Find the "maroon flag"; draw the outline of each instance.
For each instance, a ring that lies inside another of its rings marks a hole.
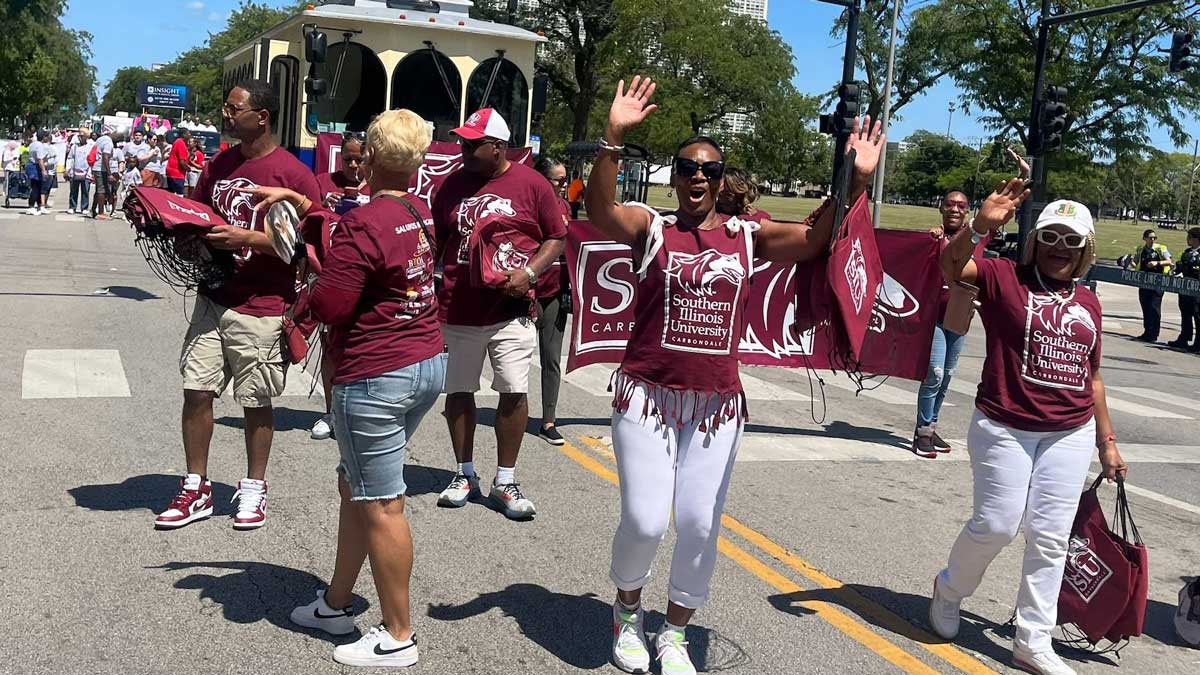
[[[837,341],[837,359],[861,362],[866,334],[873,314],[877,290],[882,280],[882,268],[875,240],[870,211],[867,206],[867,197],[864,192],[846,215],[831,249],[827,269],[827,281],[838,307],[837,318],[828,331],[824,331],[826,337]]]
[[[883,275],[877,286],[860,358],[862,372],[922,381],[926,376],[933,329],[938,316],[938,299],[943,280],[937,262],[939,245],[926,231],[874,230]],[[567,371],[595,363],[619,363],[632,330],[636,280],[629,247],[606,239],[588,221],[572,221],[568,230],[567,251],[574,315]],[[815,278],[824,281],[825,261],[800,266],[756,260],[744,331],[739,344],[739,360],[747,365],[832,369],[831,346],[823,331],[792,334],[796,315],[796,282],[811,279],[813,267],[823,270]]]
[[[425,161],[414,175],[410,187],[414,194],[421,197],[431,206],[435,192],[448,175],[462,166],[461,146],[456,142],[434,141],[430,146],[426,154]],[[315,174],[329,173],[341,170],[340,152],[343,137],[340,133],[324,132],[318,135]],[[533,157],[532,148],[508,148],[507,156],[510,161],[528,165],[532,165]]]

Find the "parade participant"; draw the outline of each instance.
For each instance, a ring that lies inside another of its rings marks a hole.
[[[407,191],[411,178],[421,165],[433,134],[421,116],[404,109],[381,113],[366,131],[363,170],[373,196],[369,203],[341,217],[310,301],[315,316],[330,327],[327,347],[336,371],[333,410],[341,461],[338,468],[341,501],[336,559],[330,584],[312,603],[295,609],[290,618],[299,625],[342,636],[356,630],[352,614],[353,586],[368,555],[384,620],[356,642],[334,649],[334,661],[353,666],[411,666],[419,661],[416,637],[411,624],[409,587],[413,558],[412,536],[404,512],[406,486],[403,475],[407,447],[422,418],[431,409],[444,387],[445,365],[434,284],[433,220],[423,199]],[[260,187],[258,211],[280,199],[287,199],[303,214],[314,205],[294,191]]]
[[[1094,292],[1079,282],[1094,261],[1095,232],[1091,213],[1082,204],[1062,199],[1045,206],[1026,242],[1022,261],[972,258],[976,243],[1008,222],[1029,193],[1020,176],[998,187],[985,201],[970,227],[961,229],[941,255],[943,271],[979,287],[979,313],[986,331],[986,358],[967,441],[974,477],[974,511],[952,547],[947,566],[936,578],[928,616],[937,635],[954,640],[959,630],[961,601],[974,593],[990,563],[1024,525],[1026,544],[1016,609],[1013,667],[1045,675],[1070,675],[1074,673],[1053,651],[1051,642],[1071,529],[1090,462],[1098,455],[1105,478],[1122,481],[1127,471],[1118,449],[1100,372],[1102,328],[1100,304]]]
[[[104,130],[96,141],[96,160],[92,168],[94,191],[91,207],[91,217],[98,220],[107,220],[110,216],[104,211],[112,188],[111,173],[111,163],[116,150],[114,140],[110,132]]]
[[[578,219],[580,210],[583,205],[586,187],[579,171],[572,172],[572,179],[568,187],[566,196],[570,207],[571,219]]]
[[[178,135],[171,145],[166,163],[167,189],[174,194],[185,195],[187,175],[192,166],[192,158],[190,148],[191,132],[189,127],[181,125],[178,131]]]
[[[537,338],[528,293],[561,255],[567,222],[557,197],[544,178],[528,166],[509,161],[506,155],[511,136],[507,122],[490,107],[473,113],[462,127],[452,130],[461,139],[463,166],[447,177],[435,196],[432,209],[437,229],[437,241],[442,248],[443,286],[439,295],[439,314],[448,351],[445,413],[458,466],[456,475],[439,496],[439,506],[460,507],[481,494],[473,462],[476,424],[475,392],[479,390],[484,358],[489,357],[494,375],[491,388],[500,394],[496,412],[497,469],[488,500],[512,520],[534,517],[535,504],[525,496],[515,477],[516,463],[528,420],[527,396],[529,373]],[[469,240],[477,221],[495,212],[538,225],[540,246],[523,269],[507,272],[508,281],[502,289],[475,288],[470,281]]]
[[[165,149],[156,134],[150,132],[146,137],[147,150],[139,156],[139,162],[143,171],[143,184],[148,187],[157,187],[162,188],[166,187],[162,166],[164,162]]]
[[[1180,293],[1177,298],[1181,317],[1181,333],[1177,339],[1167,344],[1179,348],[1187,348],[1194,352],[1200,352],[1200,298]],[[1187,247],[1182,254],[1176,269],[1177,273],[1186,278],[1200,280],[1200,227],[1192,227],[1187,232]]]
[[[139,168],[141,168],[140,162],[143,155],[149,152],[149,146],[145,139],[145,135],[141,129],[135,127],[130,134],[130,139],[126,144],[124,148],[125,154],[127,159],[131,157],[139,161]]]
[[[759,195],[758,189],[747,172],[742,169],[733,167],[726,167],[722,187],[718,196],[717,211],[722,214],[739,217],[757,222],[771,219],[770,214],[763,210],[753,206]]]
[[[1172,261],[1170,252],[1165,245],[1157,243],[1158,235],[1151,227],[1143,231],[1143,245],[1132,254],[1131,263],[1138,271],[1154,274],[1170,274]],[[1139,287],[1138,296],[1143,316],[1143,333],[1134,339],[1152,343],[1158,341],[1161,325],[1161,305],[1164,292],[1160,290]]]
[[[340,155],[341,171],[318,174],[317,178],[322,196],[322,204],[326,209],[341,214],[369,200],[369,187],[364,184],[362,173],[362,167],[365,137],[361,132],[357,133],[348,132],[343,135]]]
[[[189,149],[191,164],[187,173],[185,188],[185,196],[191,198],[193,190],[197,184],[205,162],[205,158],[202,140],[196,136],[191,138]]]
[[[319,196],[312,172],[272,138],[272,126],[279,116],[279,100],[274,88],[264,81],[248,80],[231,89],[222,108],[226,134],[241,142],[216,156],[204,169],[192,197],[215,210],[229,224],[213,227],[206,239],[214,248],[236,252],[233,276],[218,288],[199,288],[180,360],[183,388],[182,432],[187,471],[178,494],[154,522],[160,528],[176,528],[212,515],[212,487],[207,475],[210,444],[213,431],[213,399],[231,382],[234,401],[244,409],[247,474],[238,484],[238,505],[233,521],[234,529],[254,529],[265,524],[268,486],[265,476],[273,435],[272,399],[284,391],[286,367],[282,353],[282,314],[295,297],[295,272],[290,264],[277,258],[260,219],[254,219],[250,199],[238,190],[260,186],[288,187],[317,203]]]
[[[43,215],[49,213],[47,206],[48,195],[54,168],[51,159],[52,149],[49,143],[49,131],[41,130],[36,135],[36,139],[29,147],[29,155],[25,170],[30,182],[29,207],[25,214],[32,215]]]
[[[939,298],[938,319],[933,332],[927,376],[920,386],[917,398],[917,417],[916,426],[910,449],[917,456],[925,458],[935,458],[938,453],[950,452],[951,446],[936,433],[937,422],[966,337],[947,330],[942,326],[949,298],[949,288],[943,285]],[[930,230],[931,235],[940,240],[942,249],[964,224],[970,205],[967,196],[961,191],[953,190],[944,195],[939,209],[941,216],[941,225]]]
[[[369,187],[363,181],[362,168],[365,134],[348,132],[343,135],[340,156],[342,167],[340,171],[318,174],[316,178],[323,208],[339,214],[344,214],[364,201],[369,201]],[[310,431],[310,437],[315,440],[325,440],[333,435],[333,422],[331,412],[331,393],[334,373],[331,359],[325,358],[325,336],[322,332],[322,355],[320,365],[320,372],[325,395],[326,410],[324,415],[316,421]]]
[[[88,157],[95,144],[90,138],[90,131],[86,128],[79,131],[74,142],[69,146],[66,161],[65,170],[69,183],[69,207],[67,212],[73,214],[77,213],[83,214],[89,211],[89,177],[91,173],[91,168],[88,163]]]
[[[540,278],[536,286],[536,296],[538,303],[537,329],[541,378],[542,412],[539,436],[552,445],[565,445],[565,440],[556,427],[556,411],[561,383],[561,349],[567,321],[567,309],[562,297],[568,285],[566,281],[566,268],[561,258]],[[541,156],[533,168],[544,176],[558,196],[564,215],[570,213],[571,207],[564,198],[567,191],[566,168],[562,163],[547,156]]]
[[[706,602],[717,553],[721,514],[746,416],[745,398],[740,382],[736,349],[744,324],[754,258],[783,262],[814,259],[828,252],[835,210],[827,202],[803,223],[756,222],[720,215],[715,209],[724,171],[723,154],[715,141],[706,137],[689,138],[680,145],[673,163],[672,187],[678,199],[678,209],[662,215],[642,204],[614,205],[619,158],[626,136],[658,107],[650,103],[655,84],[635,76],[628,91],[619,83],[587,191],[587,210],[593,224],[607,237],[631,247],[637,278],[634,331],[613,382],[612,436],[619,475],[621,514],[612,545],[611,578],[618,590],[613,609],[612,662],[626,672],[645,673],[651,664],[642,626],[641,596],[657,550],[673,514],[677,538],[670,571],[666,624],[654,642],[663,673],[694,674],[683,632],[694,611]],[[849,194],[852,201],[865,191],[885,140],[879,125],[867,119],[861,126],[857,118],[845,149],[857,151]]]

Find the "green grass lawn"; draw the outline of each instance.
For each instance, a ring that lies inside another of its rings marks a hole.
[[[1097,224],[1097,254],[1100,259],[1113,259],[1132,252],[1141,244],[1141,233],[1148,225],[1144,220],[1137,223],[1131,221],[1099,220]],[[937,225],[941,219],[936,208],[916,206],[884,204],[882,208],[881,227],[901,229],[928,229]],[[821,204],[819,200],[813,199],[766,196],[757,200],[756,205],[767,211],[776,219],[800,221]],[[1184,230],[1159,230],[1159,241],[1168,247],[1174,257],[1178,257],[1187,244]],[[648,200],[651,206],[673,208],[678,204],[665,186],[655,186],[650,188]]]

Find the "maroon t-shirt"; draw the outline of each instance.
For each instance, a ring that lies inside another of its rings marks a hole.
[[[564,254],[540,275],[535,290],[535,294],[538,299],[552,298],[560,294],[569,284]],[[571,205],[564,199],[559,198],[559,203],[564,217],[570,219]]]
[[[1101,351],[1102,312],[1098,298],[1091,290],[1077,283],[1071,296],[1070,284],[1043,277],[1040,283],[1031,266],[1017,267],[1010,259],[977,259],[980,313],[986,332],[986,357],[976,399],[976,408],[989,418],[1001,424],[1021,430],[1043,432],[1075,429],[1087,423],[1093,416],[1092,378],[1100,363]]]
[[[473,287],[470,280],[468,242],[476,222],[486,215],[498,213],[539,224],[541,240],[565,238],[568,216],[562,212],[560,199],[543,176],[529,167],[513,162],[505,173],[496,177],[486,177],[460,169],[448,176],[435,195],[432,208],[437,240],[442,247],[443,287],[439,297],[439,320],[450,325],[485,326],[506,322],[529,314],[529,302],[524,299],[514,299],[497,289]]]
[[[247,160],[241,153],[237,145],[218,154],[203,169],[191,197],[211,207],[231,225],[258,231],[263,231],[262,219],[253,217],[253,205],[250,196],[236,189],[263,186],[285,187],[300,193],[317,205],[320,201],[316,181],[310,169],[281,147],[258,159]],[[201,289],[202,293],[219,304],[242,313],[254,316],[280,316],[295,297],[295,273],[293,267],[272,253],[260,252],[247,248],[235,253],[235,268],[233,276],[219,288]]]
[[[433,280],[434,264],[433,247],[424,230],[432,231],[432,218],[423,200],[408,194],[404,199],[416,208],[424,222],[417,222],[407,208],[391,197],[378,197],[346,214],[333,230],[331,247],[311,298],[312,314],[329,326],[328,347],[335,369],[334,383],[341,384],[388,373],[441,354],[443,347]]]

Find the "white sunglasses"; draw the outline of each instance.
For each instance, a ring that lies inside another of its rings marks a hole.
[[[1037,241],[1047,246],[1055,246],[1061,241],[1066,248],[1077,249],[1085,247],[1087,242],[1087,236],[1075,233],[1070,233],[1062,234],[1056,231],[1048,229],[1043,229],[1037,231]]]

